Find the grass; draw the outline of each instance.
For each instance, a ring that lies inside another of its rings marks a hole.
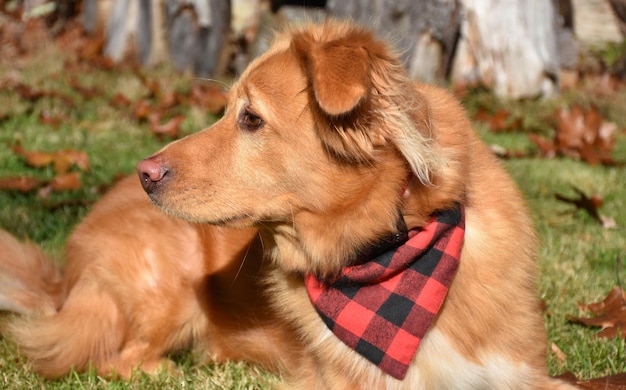
[[[0,74],[40,89],[54,90],[69,95],[75,103],[72,107],[65,106],[54,96],[32,102],[25,101],[10,90],[0,88],[0,177],[28,175],[48,179],[55,175],[51,168],[30,168],[8,148],[19,141],[28,150],[53,151],[68,148],[84,151],[89,155],[91,170],[81,173],[83,185],[79,190],[54,193],[47,197],[0,190],[0,226],[21,237],[29,237],[60,259],[64,243],[72,228],[88,211],[90,204],[98,199],[101,187],[109,185],[119,173],[132,175],[136,161],[150,154],[169,141],[159,139],[149,132],[148,125],[133,118],[130,108],[114,108],[107,101],[114,93],[122,92],[133,102],[149,93],[129,67],[110,70],[86,66],[68,71],[65,64],[68,57],[53,46],[46,45],[20,63],[0,61]],[[538,293],[547,306],[545,317],[550,342],[556,344],[567,356],[563,362],[550,352],[548,365],[553,375],[569,370],[581,378],[591,378],[626,371],[625,340],[596,340],[596,330],[569,323],[565,315],[579,315],[578,302],[601,300],[621,278],[626,279],[624,258],[626,245],[626,171],[624,167],[605,168],[563,158],[552,159],[524,158],[503,161],[506,167],[527,197],[542,243],[539,260],[540,274]],[[190,352],[174,357],[181,368],[180,375],[161,374],[153,376],[139,374],[130,382],[104,380],[93,372],[72,374],[55,380],[46,380],[32,373],[14,345],[0,337],[0,388],[104,389],[171,388],[261,389],[269,387],[277,381],[276,377],[241,363],[196,365]],[[622,111],[626,104],[626,91],[607,97],[597,96],[582,87],[553,100],[502,101],[485,92],[474,92],[464,101],[471,114],[479,107],[504,108],[524,119],[524,128],[550,135],[552,114],[556,108],[573,102],[597,104],[606,116],[624,129],[626,124]],[[605,198],[601,212],[616,220],[618,228],[610,230],[603,229],[584,213],[554,199],[554,192],[573,195],[572,185],[590,194],[599,193]],[[532,150],[532,146],[523,131],[495,135],[479,122],[476,127],[486,142],[514,149]],[[149,70],[148,75],[166,89],[185,89],[196,80],[184,75],[175,75],[166,67]],[[182,129],[184,134],[209,125],[216,118],[198,109],[185,106],[180,113],[187,116]],[[84,99],[68,86],[72,76],[83,85],[98,88],[102,93],[91,99]],[[626,137],[623,131],[619,133],[614,158],[626,162]],[[43,124],[39,118],[45,110],[59,115],[64,119],[58,127]]]
[[[182,355],[176,361],[181,369],[179,374],[173,375],[164,371],[154,375],[136,372],[130,381],[112,380],[107,380],[99,376],[93,370],[86,373],[78,373],[74,371],[63,377],[56,379],[44,379],[29,371],[17,353],[14,346],[5,340],[0,340],[0,389],[33,389],[84,390],[98,389],[117,390],[162,389],[180,390],[197,388],[223,390],[253,390],[270,388],[278,383],[277,378],[244,363],[238,362],[232,362],[219,365],[194,365],[189,354]]]

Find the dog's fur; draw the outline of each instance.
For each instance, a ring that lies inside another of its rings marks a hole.
[[[188,223],[166,215],[151,204],[135,176],[122,181],[98,203],[72,234],[66,248],[66,264],[62,279],[49,260],[32,244],[21,244],[5,232],[0,231],[0,308],[31,315],[9,321],[5,329],[29,359],[35,371],[46,376],[54,377],[66,374],[72,367],[79,371],[88,370],[90,363],[101,375],[113,375],[129,378],[134,368],[152,372],[172,363],[164,357],[168,353],[193,346],[214,360],[247,360],[272,370],[283,371],[295,364],[301,346],[297,338],[288,337],[292,330],[272,314],[261,291],[262,286],[260,273],[262,249],[255,229],[237,230]]]
[[[546,338],[535,290],[535,236],[520,194],[492,154],[478,139],[459,104],[442,89],[411,83],[393,51],[367,31],[340,21],[296,27],[278,35],[270,50],[252,63],[232,89],[225,116],[210,128],[173,143],[138,165],[139,176],[152,201],[172,217],[153,209],[138,183],[126,180],[101,201],[75,232],[68,245],[66,273],[50,290],[44,303],[17,299],[17,292],[0,297],[25,311],[44,312],[40,319],[29,318],[11,326],[13,335],[38,371],[51,376],[66,373],[71,364],[82,370],[90,359],[101,372],[115,371],[126,377],[137,364],[148,371],[163,363],[164,352],[191,344],[205,348],[212,359],[245,359],[283,373],[287,383],[297,389],[549,389],[570,387],[547,376],[546,366]],[[434,211],[448,208],[457,201],[466,204],[466,233],[459,269],[437,320],[425,337],[404,381],[392,379],[333,336],[313,308],[303,285],[303,275],[310,272],[322,277],[336,275],[358,251],[395,229],[399,209],[409,228],[423,226]],[[0,239],[11,255],[4,262],[37,264],[9,235]],[[258,228],[262,239],[250,228]]]

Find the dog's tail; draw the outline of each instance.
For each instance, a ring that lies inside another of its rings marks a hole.
[[[48,377],[55,377],[67,374],[71,369],[82,370],[88,368],[90,363],[97,367],[100,362],[109,361],[122,342],[123,330],[120,334],[121,316],[116,315],[118,309],[110,296],[99,290],[97,286],[83,286],[74,289],[67,295],[67,287],[60,268],[35,245],[29,242],[21,242],[8,233],[0,229],[0,311],[6,311],[18,314],[10,317],[0,324],[0,332],[17,344],[20,352],[27,357],[34,371]]]
[[[63,302],[65,293],[60,268],[53,262],[35,245],[29,242],[20,242],[6,231],[0,230],[0,311],[6,311],[24,314],[37,314],[49,315],[55,313]]]

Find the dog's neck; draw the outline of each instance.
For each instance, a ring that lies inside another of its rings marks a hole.
[[[270,255],[282,269],[290,273],[304,274],[310,272],[321,278],[331,277],[339,273],[342,268],[351,264],[363,250],[375,245],[382,239],[397,229],[399,216],[403,219],[409,229],[422,226],[427,222],[430,214],[439,207],[448,207],[454,200],[443,202],[435,196],[437,189],[421,184],[418,179],[413,178],[407,182],[410,173],[406,168],[394,173],[386,171],[382,177],[365,184],[367,191],[362,193],[357,200],[353,200],[350,207],[326,213],[300,212],[294,216],[292,221],[264,225],[261,231]]]

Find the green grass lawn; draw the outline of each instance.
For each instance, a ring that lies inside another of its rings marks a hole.
[[[122,93],[132,102],[148,97],[149,91],[129,66],[109,70],[82,63],[67,67],[68,56],[48,44],[25,60],[13,62],[0,61],[0,84],[20,82],[41,90],[53,90],[70,97],[73,104],[65,104],[55,95],[32,102],[18,96],[12,88],[0,88],[0,178],[27,175],[49,180],[55,175],[53,168],[31,168],[10,148],[19,141],[25,149],[50,152],[68,148],[87,152],[91,170],[80,172],[83,186],[78,190],[53,193],[46,197],[11,191],[0,191],[0,226],[21,237],[28,237],[59,258],[64,242],[71,230],[107,186],[120,174],[132,174],[137,161],[155,151],[170,140],[151,135],[148,123],[139,121],[132,115],[132,107],[115,107],[108,102],[117,93]],[[539,295],[546,304],[546,326],[549,336],[548,351],[554,342],[567,356],[563,362],[550,352],[548,365],[553,375],[569,370],[580,378],[591,378],[626,371],[625,340],[598,340],[593,337],[598,331],[567,322],[566,315],[580,315],[577,302],[589,302],[603,299],[620,278],[626,281],[626,234],[626,168],[594,166],[570,159],[521,158],[505,160],[504,164],[526,195],[541,238]],[[0,338],[0,388],[97,389],[174,388],[248,389],[267,388],[278,379],[242,362],[223,365],[196,365],[190,353],[174,357],[182,369],[180,375],[161,374],[153,377],[141,375],[129,382],[103,380],[94,373],[74,374],[55,380],[45,380],[30,372],[27,363],[9,341]],[[556,108],[575,102],[585,104],[596,103],[608,120],[615,121],[621,129],[626,128],[626,91],[607,97],[597,96],[582,88],[552,100],[531,100],[519,102],[502,102],[482,92],[470,94],[466,102],[469,112],[474,114],[479,106],[507,109],[524,120],[523,130],[504,134],[492,134],[483,123],[476,126],[485,142],[513,149],[534,150],[525,133],[532,130],[550,136],[552,114]],[[555,192],[574,196],[573,185],[590,195],[596,193],[603,195],[604,204],[600,212],[616,221],[617,228],[609,230],[603,228],[583,212],[554,198]],[[162,91],[188,91],[192,83],[207,82],[184,75],[174,75],[167,67],[147,70],[148,79],[157,80]],[[205,127],[215,120],[214,116],[197,107],[181,105],[172,113],[186,115],[180,132],[186,134]],[[626,161],[626,134],[620,130],[614,155],[617,160]],[[82,85],[99,91],[94,98],[85,98],[69,85],[73,77]],[[51,113],[63,119],[57,126],[41,123],[41,113]]]

